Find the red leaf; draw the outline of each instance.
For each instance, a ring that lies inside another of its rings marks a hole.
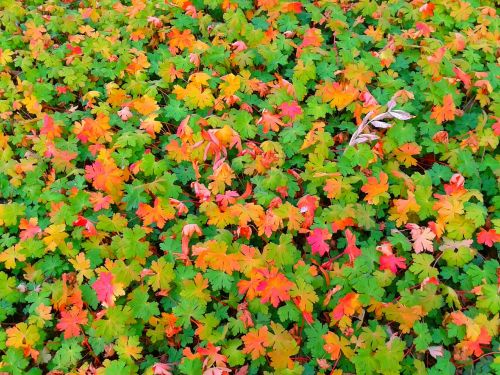
[[[500,242],[500,234],[497,234],[495,230],[491,229],[487,231],[485,229],[481,229],[483,230],[477,235],[477,239],[478,243],[483,244],[489,247],[492,247],[494,243]]]
[[[471,77],[460,69],[461,68],[455,67],[454,66],[453,71],[458,79],[464,83],[464,87],[467,89],[469,89],[471,85]]]
[[[40,130],[40,134],[42,135],[46,135],[48,139],[52,139],[61,137],[62,131],[62,130],[60,126],[56,124],[55,123],[53,118],[47,115],[45,115],[43,120],[43,124]]]
[[[309,228],[312,224],[314,220],[315,211],[319,206],[317,197],[309,195],[306,195],[300,199],[298,203],[298,207],[303,216],[305,220],[302,224],[302,228]]]
[[[493,131],[496,136],[500,136],[500,118],[496,117],[498,118],[495,118],[495,122],[492,126]]]
[[[348,229],[346,231],[345,230],[347,242],[347,246],[343,253],[345,253],[349,256],[350,262],[353,262],[357,257],[361,255],[361,251],[356,245],[356,238],[354,234]]]
[[[158,362],[153,365],[152,368],[154,375],[172,375],[171,369],[171,365],[169,364]]]
[[[320,47],[323,40],[321,33],[321,30],[314,28],[309,28],[304,34],[303,41],[300,47],[302,49],[309,46],[318,47]]]
[[[93,207],[93,210],[97,212],[98,211],[102,209],[108,209],[113,202],[113,201],[112,197],[108,195],[104,195],[100,192],[92,192],[91,191],[89,200]]]

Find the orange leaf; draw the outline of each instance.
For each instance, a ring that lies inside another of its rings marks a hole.
[[[321,86],[318,87],[318,93],[321,97],[324,102],[329,102],[331,108],[337,108],[337,110],[342,110],[354,101],[359,96],[359,91],[354,87],[348,84],[343,84],[336,82],[328,82]]]
[[[158,228],[163,228],[166,222],[167,221],[173,219],[175,216],[174,210],[170,209],[168,210],[161,205],[159,198],[156,198],[153,206],[147,205],[149,204],[139,203],[139,207],[135,213],[144,221],[144,225],[148,225],[155,222]]]
[[[101,113],[96,115],[96,119],[88,118],[84,118],[81,123],[77,122],[75,124],[73,132],[76,134],[78,139],[84,143],[90,142],[91,143],[99,143],[108,142],[112,140],[111,127],[109,123],[109,117]]]
[[[346,338],[342,336],[340,337],[334,333],[328,332],[327,334],[322,336],[325,341],[325,345],[323,347],[326,352],[330,354],[332,360],[336,360],[340,358],[341,351],[349,360],[354,354],[353,350],[348,346],[349,342]]]
[[[93,164],[85,167],[85,176],[87,180],[92,181],[92,186],[97,189],[102,190],[113,196],[121,195],[121,190],[125,178],[124,171],[117,167],[113,159],[110,158],[104,161],[98,160]]]
[[[285,126],[285,124],[280,120],[280,116],[279,115],[270,113],[268,110],[264,110],[262,114],[262,115],[257,122],[258,125],[262,124],[263,128],[263,133],[265,134],[269,132],[271,130],[276,132],[280,130],[280,126]]]
[[[252,359],[254,360],[266,354],[266,347],[269,347],[270,345],[267,326],[264,326],[259,329],[255,329],[251,330],[248,334],[244,335],[242,338],[244,344],[243,353],[250,354]]]
[[[133,108],[138,112],[143,115],[147,116],[156,111],[160,108],[159,107],[157,103],[154,99],[149,96],[146,95],[142,97],[133,101]]]
[[[416,306],[408,307],[401,304],[390,304],[383,308],[384,313],[387,319],[396,322],[400,324],[400,328],[402,333],[408,333],[415,323],[417,321],[421,319],[425,315],[422,306]]]
[[[172,54],[177,54],[178,50],[183,50],[186,48],[190,49],[194,44],[195,40],[196,40],[189,29],[186,29],[181,32],[176,28],[174,26],[167,35],[169,39],[169,49]]]
[[[394,153],[396,156],[397,160],[401,162],[406,167],[414,166],[417,165],[417,160],[413,156],[419,154],[422,148],[415,143],[407,143],[395,150]]]
[[[361,191],[367,194],[364,199],[370,204],[377,204],[380,202],[380,198],[385,197],[389,197],[387,193],[389,185],[388,184],[388,175],[382,171],[379,176],[380,183],[376,177],[368,177],[366,184],[362,186]]]
[[[478,357],[483,354],[483,350],[481,346],[490,345],[492,338],[484,327],[481,326],[480,333],[476,339],[472,340],[466,340],[458,344],[455,348],[455,358],[459,360],[463,360],[472,355]],[[459,353],[462,349],[463,353]]]
[[[433,107],[432,112],[430,117],[436,120],[437,124],[441,124],[446,121],[450,121],[454,119],[456,110],[453,99],[451,94],[447,94],[443,100],[443,105],[441,106],[438,105]]]
[[[420,208],[415,199],[413,192],[408,192],[408,199],[396,199],[393,201],[394,205],[390,210],[390,220],[396,220],[397,227],[405,224],[408,220],[408,214],[411,212],[419,212]]]

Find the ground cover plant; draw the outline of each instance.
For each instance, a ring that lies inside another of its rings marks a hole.
[[[499,22],[493,0],[286,1],[272,0],[99,0],[0,0],[0,372],[10,374],[404,374],[500,374],[499,339],[500,218],[498,138],[500,134],[498,79]]]

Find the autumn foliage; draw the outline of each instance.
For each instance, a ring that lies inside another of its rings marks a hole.
[[[302,374],[500,374],[499,156],[500,114],[498,83],[499,20],[493,0],[415,0],[411,1],[153,0],[2,0],[0,10],[0,374],[185,374],[189,375]]]

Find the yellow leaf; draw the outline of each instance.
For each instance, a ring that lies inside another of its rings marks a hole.
[[[0,64],[5,65],[10,62],[12,62],[12,57],[13,53],[11,50],[7,49],[3,50],[4,49],[0,48]]]
[[[32,325],[28,325],[25,323],[18,323],[13,327],[6,329],[6,332],[8,337],[6,343],[7,347],[20,348],[26,348],[35,344],[36,344],[39,339],[39,336],[37,327]]]
[[[195,73],[190,76],[189,80],[191,83],[201,85],[208,86],[208,81],[211,77],[207,73],[199,72],[200,73]]]
[[[124,336],[120,336],[117,341],[115,347],[118,354],[120,358],[124,358],[128,360],[137,360],[143,357],[141,353],[142,348],[139,344],[138,338],[136,336],[128,337]]]
[[[89,279],[93,277],[94,273],[92,269],[90,269],[90,261],[86,258],[84,253],[80,252],[74,259],[70,259],[69,262],[73,265],[74,269],[78,272],[77,277],[78,283],[82,283],[83,279]]]
[[[271,360],[271,366],[275,369],[280,369],[293,368],[293,362],[290,357],[296,355],[299,351],[299,347],[293,336],[278,323],[271,322],[271,326],[273,330],[274,334],[272,338],[273,351],[269,352],[269,357]]]
[[[133,107],[135,110],[141,114],[146,116],[160,109],[157,103],[154,99],[147,95],[144,96],[138,99],[134,100]]]
[[[370,83],[372,79],[375,75],[363,62],[356,64],[348,64],[344,70],[344,76],[348,82],[352,83],[356,87],[360,89],[366,89],[366,84]]]
[[[221,92],[224,96],[230,96],[234,95],[235,92],[239,90],[241,82],[239,77],[234,75],[235,74],[229,74],[221,78],[223,82],[219,85]]]
[[[42,112],[42,107],[35,96],[31,94],[31,95],[26,96],[22,101],[29,113],[41,116]]]
[[[43,238],[43,242],[47,245],[47,249],[51,251],[55,250],[60,244],[64,242],[64,239],[68,237],[68,235],[65,231],[65,224],[54,224],[45,229],[45,234],[49,234]]]
[[[27,259],[25,255],[21,253],[22,248],[20,244],[17,244],[13,246],[0,253],[0,262],[4,262],[7,269],[12,269],[16,267],[16,260],[21,262]]]
[[[414,325],[416,321],[420,320],[425,314],[422,306],[416,306],[408,307],[401,304],[389,304],[387,307],[383,308],[383,312],[388,320],[394,321],[400,324],[400,328],[402,333],[408,333]]]

